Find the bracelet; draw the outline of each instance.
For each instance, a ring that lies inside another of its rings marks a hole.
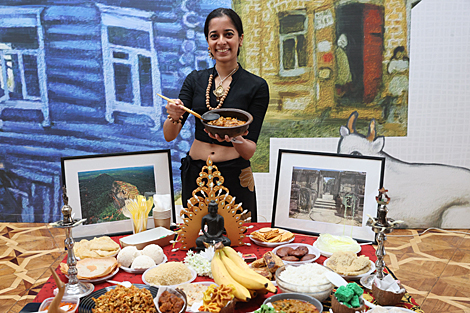
[[[173,119],[169,114],[167,118],[169,119],[167,120],[169,120],[174,124],[181,124],[182,122],[182,117],[181,117],[177,120]]]

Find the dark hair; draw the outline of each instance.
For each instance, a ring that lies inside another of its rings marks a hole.
[[[400,52],[406,53],[405,52],[405,47],[403,46],[399,46],[394,49],[393,56],[392,55],[391,60],[396,59],[396,55]],[[409,60],[409,58],[405,56],[402,58],[405,60]]]
[[[229,8],[218,8],[214,10],[207,16],[204,26],[204,32],[206,40],[208,39],[209,28],[209,24],[210,22],[213,18],[217,18],[225,16],[228,16],[234,25],[240,37],[243,35],[243,27],[241,19],[237,13],[231,9]],[[238,48],[237,55],[238,55],[240,51]]]

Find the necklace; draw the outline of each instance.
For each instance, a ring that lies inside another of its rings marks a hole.
[[[221,80],[217,87],[215,88],[213,92],[214,94],[217,98],[221,98],[224,95],[225,91],[222,84],[223,84],[224,81],[231,76],[237,71],[239,67],[237,63],[237,67],[235,68],[224,78],[221,77]],[[218,75],[218,72],[216,68],[214,67],[217,73]]]
[[[226,79],[232,75],[238,70],[239,66],[237,64],[237,66],[228,76],[223,79],[217,88],[218,90],[219,86],[222,90],[222,92],[220,96],[218,96],[215,91],[214,89],[214,94],[217,98],[218,104],[215,108],[211,107],[210,102],[210,91],[212,86],[213,78],[213,74],[210,74],[206,91],[206,107],[210,110],[218,109],[222,107],[224,101],[230,89],[230,84],[225,90],[222,86],[222,82]]]

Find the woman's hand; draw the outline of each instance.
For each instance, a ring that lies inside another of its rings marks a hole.
[[[221,137],[217,134],[214,135],[209,132],[205,129],[204,130],[209,136],[209,137],[218,141],[221,142],[225,141],[226,142],[231,142],[236,144],[239,143],[244,143],[244,138],[241,136],[245,136],[248,134],[248,130],[245,131],[245,133],[236,137],[230,137],[227,135],[226,134],[224,138]]]
[[[165,107],[167,111],[167,113],[172,119],[177,121],[182,117],[185,112],[185,111],[180,107],[184,105],[182,101],[179,99],[172,99],[173,102],[167,101],[167,105]]]

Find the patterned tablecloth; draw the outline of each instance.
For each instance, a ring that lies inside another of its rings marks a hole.
[[[236,312],[251,312],[257,309],[262,304],[264,300],[273,294],[266,294],[268,295],[259,296],[246,303],[238,302],[236,308]],[[259,259],[266,252],[272,248],[261,247],[252,243],[249,238],[245,238],[245,242],[252,244],[234,248],[241,253],[254,253]],[[53,296],[53,291],[56,287],[52,275],[35,298],[34,302],[40,302],[49,297]],[[170,245],[162,248],[169,261],[182,261],[186,255],[187,251],[180,250],[173,252],[172,249],[180,247],[178,243],[174,247]],[[129,281],[141,284],[143,283],[141,274],[132,274],[120,270],[112,279],[116,281]],[[402,302],[399,306],[418,312],[423,312],[412,297],[407,292],[402,300]],[[375,250],[372,245],[363,245],[360,254],[368,256],[372,261],[376,261]],[[297,234],[293,243],[300,243],[313,244],[317,237]],[[250,223],[254,227],[249,229],[247,233],[250,233],[262,227],[269,227],[270,223]],[[104,283],[95,284],[95,291],[111,285],[105,281]],[[372,295],[366,288],[364,298],[370,302],[374,302]],[[324,312],[328,312],[330,305],[330,301],[328,300],[323,303],[324,307]],[[66,282],[67,278],[61,273],[59,269],[55,269],[62,281]],[[326,258],[322,256],[315,261],[321,265]],[[210,279],[206,277],[197,277],[196,281],[205,281]],[[119,239],[125,236],[117,236],[111,238],[115,241],[119,243]],[[66,262],[66,257],[63,261]]]

